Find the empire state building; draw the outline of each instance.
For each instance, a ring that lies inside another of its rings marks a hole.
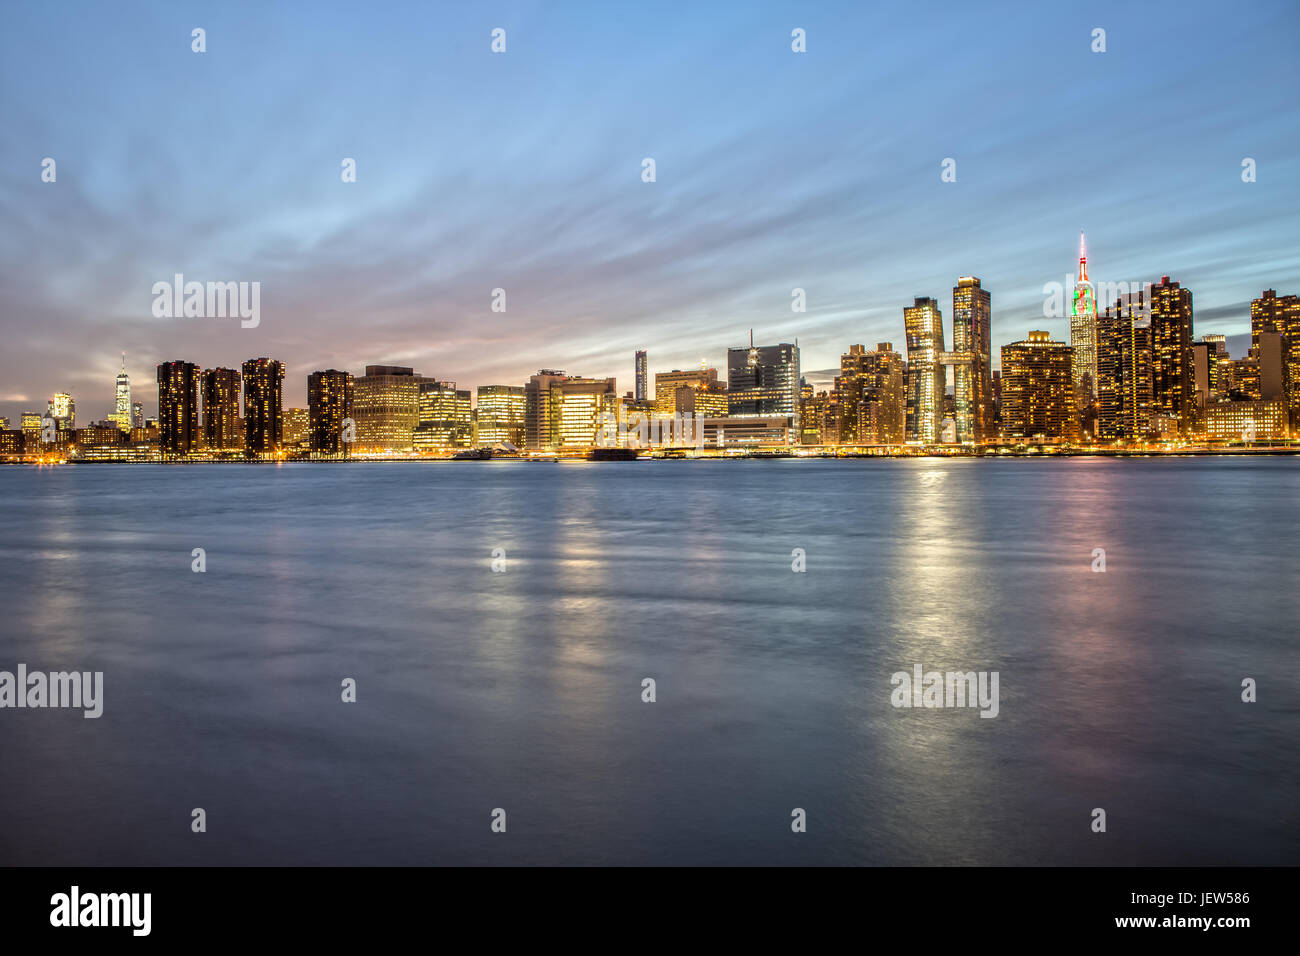
[[[1095,289],[1088,279],[1086,245],[1081,231],[1078,276],[1074,288],[1070,318],[1070,343],[1073,349],[1074,379],[1076,393],[1083,397],[1096,395],[1097,372],[1097,313]],[[1086,391],[1083,376],[1087,376]]]

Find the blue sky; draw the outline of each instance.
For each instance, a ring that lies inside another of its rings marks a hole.
[[[107,416],[121,350],[137,393],[153,414],[155,364],[181,357],[210,368],[265,354],[287,362],[286,403],[303,405],[310,370],[396,363],[467,386],[523,380],[540,366],[619,378],[620,391],[632,388],[632,351],[648,348],[651,371],[724,360],[727,346],[799,339],[805,370],[832,368],[850,343],[903,342],[901,309],[919,294],[939,298],[948,324],[955,277],[975,273],[992,292],[994,347],[1042,327],[1068,339],[1065,321],[1042,318],[1042,287],[1073,269],[1080,228],[1087,231],[1093,280],[1156,281],[1166,273],[1194,290],[1197,333],[1247,331],[1249,299],[1267,287],[1300,292],[1299,6],[1293,2],[1061,4],[549,3],[7,4],[0,40],[0,416],[41,409],[51,391],[72,391],[81,421]],[[249,330],[230,319],[155,319],[150,287],[180,271],[187,279],[261,282],[261,325]],[[340,182],[342,158],[356,158],[357,183]],[[507,53],[490,52],[492,28],[507,30]],[[807,290],[807,313],[790,312],[793,287]],[[791,53],[790,31],[807,31],[807,54]],[[57,182],[40,182],[42,158],[57,160]],[[191,52],[192,28],[206,29],[207,53]],[[940,182],[943,158],[957,160],[957,182]],[[1257,160],[1257,182],[1241,182],[1242,158]],[[1106,29],[1107,52],[1090,52],[1093,28]],[[490,311],[492,289],[506,289],[507,312]],[[657,182],[641,182],[642,158],[656,160]]]

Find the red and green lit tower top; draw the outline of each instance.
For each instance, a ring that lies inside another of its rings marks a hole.
[[[1087,276],[1087,257],[1084,233],[1080,232],[1080,241],[1079,271],[1073,294],[1072,311],[1072,316],[1096,316],[1096,311],[1095,291]]]

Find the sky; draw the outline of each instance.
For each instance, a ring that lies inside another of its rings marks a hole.
[[[52,391],[72,392],[80,423],[108,416],[122,351],[137,400],[156,413],[156,364],[171,359],[232,368],[257,355],[286,362],[285,406],[304,406],[309,371],[397,363],[461,386],[522,382],[540,367],[618,379],[619,392],[633,389],[633,351],[648,349],[650,372],[724,362],[728,346],[798,341],[805,372],[833,368],[852,343],[904,342],[902,308],[923,294],[939,299],[951,343],[951,289],[959,275],[978,275],[992,295],[994,349],[1040,328],[1068,341],[1068,320],[1043,317],[1043,286],[1074,271],[1080,230],[1086,230],[1093,281],[1157,281],[1165,273],[1194,291],[1195,333],[1224,332],[1239,357],[1252,299],[1264,288],[1300,293],[1300,3],[686,3],[57,3],[5,0],[0,68],[0,417],[41,410]],[[232,318],[155,317],[153,286],[179,272],[189,281],[260,282],[260,324],[248,329]],[[806,312],[791,311],[793,288],[805,289]],[[505,29],[506,52],[491,52],[493,29]],[[356,182],[341,181],[343,159],[356,160]],[[1255,159],[1256,182],[1242,182],[1243,158]],[[192,51],[192,29],[205,30],[206,53]],[[806,53],[791,51],[794,29],[806,31]],[[955,160],[956,182],[941,181],[943,160]],[[1094,29],[1105,29],[1106,52],[1092,52]],[[43,159],[55,159],[55,182],[42,182]],[[655,182],[643,182],[643,158],[655,159]],[[493,289],[505,289],[505,312],[492,311]]]

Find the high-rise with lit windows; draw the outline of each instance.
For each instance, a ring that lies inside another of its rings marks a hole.
[[[281,362],[263,357],[248,360],[242,365],[243,378],[245,449],[247,455],[258,457],[274,456],[281,450],[283,439],[283,415],[282,402],[284,367]]]
[[[221,367],[203,370],[201,388],[204,444],[209,452],[230,452],[242,450],[244,445],[244,435],[239,423],[239,411],[241,375],[238,370]]]
[[[352,411],[354,381],[350,372],[333,369],[311,372],[308,378],[308,441],[311,457],[316,458],[333,458],[346,456],[350,444],[347,423]]]
[[[943,398],[946,391],[946,370],[940,359],[945,347],[941,312],[936,301],[930,297],[915,297],[913,306],[903,308],[907,355],[906,384],[906,440],[930,445],[939,441]]]
[[[1074,439],[1077,429],[1077,415],[1072,347],[1062,342],[1054,342],[1047,331],[1031,331],[1025,340],[1001,347],[1002,430],[1006,438],[1016,440],[1059,442]]]

